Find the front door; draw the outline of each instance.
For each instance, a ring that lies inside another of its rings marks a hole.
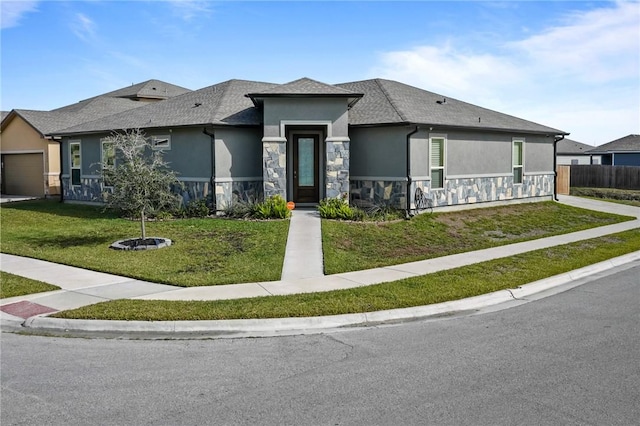
[[[318,135],[312,135],[296,134],[293,139],[293,201],[297,203],[317,203],[319,200],[319,163],[318,149],[319,139]]]

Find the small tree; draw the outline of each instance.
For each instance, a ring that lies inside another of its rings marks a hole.
[[[146,239],[145,221],[147,213],[178,206],[180,202],[180,195],[171,191],[172,186],[182,187],[175,174],[163,159],[161,150],[154,150],[142,131],[138,130],[132,130],[124,133],[115,133],[104,140],[105,144],[112,144],[116,160],[103,155],[102,164],[102,179],[113,188],[112,192],[105,192],[104,196],[108,207],[113,207],[130,212],[139,217],[141,222],[141,238]]]

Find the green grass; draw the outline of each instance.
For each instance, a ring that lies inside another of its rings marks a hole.
[[[184,286],[197,286],[275,280],[280,278],[286,244],[289,221],[244,221],[220,219],[188,219],[152,222],[147,223],[147,235],[169,238],[174,241],[172,247],[145,251],[119,251],[108,248],[110,244],[121,239],[139,237],[139,222],[120,218],[97,207],[40,200],[36,201],[4,204],[0,210],[2,229],[1,252],[46,260],[93,270],[127,276],[148,281]]]
[[[29,279],[5,272],[0,271],[0,299],[37,293],[57,290],[61,289],[59,287],[38,281]]]
[[[640,229],[635,229],[617,234],[536,251],[441,272],[388,283],[352,289],[318,293],[218,301],[182,301],[122,300],[112,301],[54,314],[58,318],[161,321],[166,320],[211,320],[253,318],[301,317],[355,313],[426,305],[460,299],[510,288],[586,266],[640,249]]]
[[[625,217],[581,209],[553,202],[543,202],[508,206],[496,208],[486,208],[445,213],[422,214],[409,221],[398,221],[391,223],[358,223],[322,220],[325,273],[331,274],[379,267],[437,257],[577,231],[633,219]]]

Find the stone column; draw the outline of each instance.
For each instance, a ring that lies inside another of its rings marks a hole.
[[[287,200],[286,153],[286,138],[263,138],[263,172],[264,198],[267,199],[272,196],[276,195],[280,195],[283,199]]]
[[[349,139],[344,140],[342,139],[333,138],[326,141],[326,160],[325,164],[326,170],[325,180],[326,198],[341,198],[349,200],[349,164],[350,158],[349,143]]]

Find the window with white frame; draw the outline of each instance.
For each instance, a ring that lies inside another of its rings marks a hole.
[[[104,140],[101,143],[101,164],[103,168],[114,168],[116,159],[115,146],[113,142]],[[106,178],[104,181],[104,186],[108,187],[113,185],[109,182]]]
[[[446,138],[441,136],[437,137],[431,137],[429,146],[430,152],[430,165],[431,187],[433,189],[440,189],[444,187],[445,157],[445,144]]]
[[[512,151],[513,155],[513,174],[514,184],[523,184],[524,160],[524,139],[514,139]]]
[[[79,140],[74,140],[69,142],[70,152],[70,167],[71,181],[71,185],[81,185],[81,145]]]
[[[171,148],[171,142],[170,135],[161,135],[159,136],[152,136],[151,139],[151,145],[154,150],[170,150]]]

